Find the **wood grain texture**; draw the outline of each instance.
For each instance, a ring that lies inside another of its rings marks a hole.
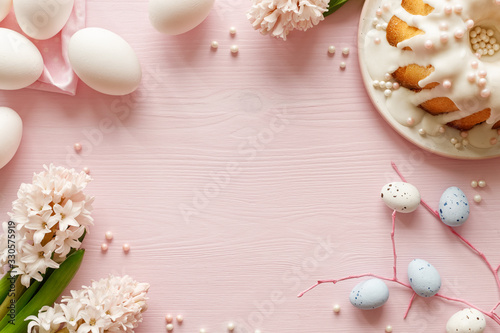
[[[348,294],[357,281],[322,286],[298,300],[296,294],[318,280],[368,272],[392,275],[392,254],[390,244],[390,212],[381,202],[378,191],[387,182],[398,179],[389,166],[393,159],[426,199],[436,207],[443,189],[456,184],[470,197],[480,192],[484,202],[472,205],[471,220],[459,230],[479,246],[496,263],[500,264],[498,214],[500,180],[497,176],[498,159],[483,161],[457,161],[428,154],[399,137],[376,112],[365,92],[359,72],[356,45],[358,21],[363,1],[353,0],[313,30],[291,34],[287,42],[271,39],[253,31],[245,16],[249,3],[241,0],[218,0],[208,19],[194,31],[176,37],[160,35],[148,24],[146,0],[114,1],[88,0],[88,26],[98,26],[118,32],[136,49],[145,73],[141,89],[127,97],[102,96],[80,83],[76,97],[26,90],[0,93],[0,104],[16,109],[24,119],[25,129],[22,145],[13,161],[0,172],[0,209],[7,212],[21,182],[26,182],[45,162],[80,168],[88,165],[95,180],[88,189],[96,198],[94,215],[96,223],[84,243],[87,251],[82,268],[69,288],[77,288],[109,274],[127,274],[151,284],[150,306],[137,333],[165,331],[164,314],[183,314],[186,322],[174,332],[196,332],[203,326],[210,332],[224,332],[227,321],[236,321],[240,333],[259,327],[264,333],[329,332],[381,332],[390,323],[396,332],[442,332],[449,317],[463,306],[434,299],[417,300],[407,320],[401,319],[411,295],[407,290],[390,284],[391,299],[383,308],[369,312],[360,311],[349,305]],[[490,274],[477,257],[421,208],[413,214],[398,216],[397,239],[400,276],[404,278],[407,264],[414,257],[428,260],[441,271],[444,292],[489,308],[500,298]],[[99,250],[106,230],[112,230],[115,236],[106,255]],[[327,54],[328,46],[350,47],[350,55],[344,58],[339,51],[332,57]],[[486,179],[486,189],[471,189],[470,180]],[[231,44],[238,44],[241,50],[236,58],[228,52]],[[71,148],[76,141],[85,145],[79,156]],[[339,316],[331,313],[334,302],[343,306]],[[128,256],[120,248],[125,241],[132,245]],[[217,52],[210,49],[212,39],[220,43]],[[235,38],[229,36],[229,26],[238,28]],[[341,61],[347,61],[346,71],[338,69]],[[491,333],[499,330],[489,321]]]

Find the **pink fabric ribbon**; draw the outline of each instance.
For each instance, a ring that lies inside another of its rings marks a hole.
[[[44,69],[42,74],[39,79],[28,88],[71,95],[75,95],[78,79],[70,65],[67,52],[68,44],[71,37],[75,32],[85,27],[85,19],[86,13],[85,4],[85,0],[75,0],[74,8],[68,21],[64,28],[55,36],[47,40],[40,41],[27,37],[22,31],[18,25],[13,11],[0,23],[0,27],[11,29],[21,33],[33,42],[39,50],[42,55],[44,62]]]

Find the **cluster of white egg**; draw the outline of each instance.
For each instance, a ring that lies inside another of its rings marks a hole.
[[[4,19],[13,8],[16,19],[24,35],[9,29],[0,28],[0,89],[7,90],[15,90],[24,88],[35,82],[40,76],[44,69],[43,57],[38,49],[29,38],[36,40],[47,40],[57,35],[65,26],[72,12],[74,5],[74,0],[59,1],[49,4],[43,0],[0,0],[0,19]],[[133,92],[139,85],[142,73],[137,56],[128,43],[119,36],[107,30],[98,28],[86,28],[77,32],[72,36],[68,47],[69,61],[74,71],[80,79],[92,88],[104,94],[117,95],[123,95]]]

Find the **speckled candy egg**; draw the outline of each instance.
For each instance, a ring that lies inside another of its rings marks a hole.
[[[431,264],[424,260],[420,259],[413,259],[408,266],[408,278],[411,286],[417,295],[424,297],[431,297],[435,295],[439,290],[441,286],[441,279],[440,275],[436,269]]]
[[[381,197],[385,204],[390,208],[399,212],[404,213],[409,213],[415,211],[419,205],[421,199],[420,194],[417,188],[411,184],[404,182],[393,182],[384,186],[381,191]]]
[[[379,307],[385,304],[389,297],[389,290],[385,282],[377,278],[373,278],[362,282],[356,285],[351,292],[350,297],[350,301],[352,305],[360,309],[367,310],[374,309]]]
[[[469,203],[467,197],[461,189],[457,187],[450,187],[444,191],[440,199],[439,206],[439,215],[442,221],[447,225],[453,227],[459,226],[466,222],[469,216]]]
[[[486,321],[484,315],[476,309],[466,308],[454,314],[448,321],[446,325],[446,333],[480,333],[484,331],[486,325]]]

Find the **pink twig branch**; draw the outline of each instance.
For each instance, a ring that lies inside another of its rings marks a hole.
[[[417,295],[414,291],[413,293],[408,306],[403,318],[406,319],[410,310],[414,300]]]
[[[394,210],[392,214],[392,225],[391,238],[393,250],[393,270],[394,274],[393,278],[396,282],[397,278],[397,258],[395,242],[395,224],[396,214],[396,210]]]

